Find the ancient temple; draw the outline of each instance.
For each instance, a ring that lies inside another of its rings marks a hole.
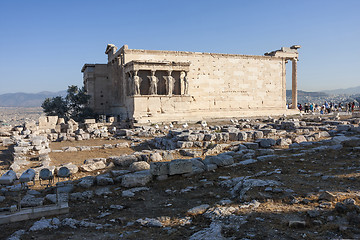
[[[119,120],[132,120],[136,122],[163,122],[184,120],[193,121],[205,119],[226,118],[250,116],[275,115],[283,114],[287,111],[286,106],[286,64],[288,60],[292,61],[293,72],[292,76],[293,102],[297,102],[297,71],[298,49],[297,45],[268,53],[262,56],[172,51],[164,51],[129,49],[126,44],[118,50],[116,46],[108,44],[105,52],[108,56],[108,64],[85,64],[82,69],[84,85],[91,98],[90,106],[96,113],[115,117]]]

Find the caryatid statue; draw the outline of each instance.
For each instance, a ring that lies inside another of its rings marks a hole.
[[[152,95],[156,95],[157,93],[157,87],[158,79],[155,75],[155,71],[151,71],[151,76],[148,76],[148,77],[150,81],[149,94]]]
[[[166,81],[166,94],[171,96],[173,93],[174,86],[175,80],[171,75],[172,71],[168,71],[168,76],[164,76],[164,77]]]
[[[181,90],[181,94],[186,95],[188,94],[188,81],[186,77],[186,74],[183,70],[180,74],[180,78]]]
[[[140,86],[141,80],[139,76],[137,75],[138,71],[134,71],[133,82],[133,87],[134,95],[140,95]]]

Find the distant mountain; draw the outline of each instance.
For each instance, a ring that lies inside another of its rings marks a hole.
[[[306,96],[311,97],[324,97],[328,96],[328,94],[323,92],[308,92],[300,90],[298,90],[298,97],[302,97]],[[287,97],[291,97],[292,95],[292,90],[286,90],[286,95]]]
[[[23,93],[21,92],[17,93],[13,93],[1,94],[0,97],[0,107],[40,107],[43,102],[46,98],[49,98],[59,96],[65,96],[67,91],[63,90],[65,91],[53,92],[45,91],[37,93]]]
[[[322,91],[330,95],[343,94],[350,94],[348,95],[356,94],[360,94],[360,86],[356,87],[355,87],[343,89],[327,90]]]

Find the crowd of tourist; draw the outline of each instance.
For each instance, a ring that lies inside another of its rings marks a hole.
[[[334,112],[345,112],[349,113],[354,112],[357,107],[355,102],[341,103],[336,104],[332,102],[329,102],[325,101],[324,104],[306,103],[305,102],[303,106],[301,103],[296,104],[301,113],[302,111],[305,113],[316,112],[322,114]],[[287,104],[287,108],[289,109],[292,107],[291,104]]]

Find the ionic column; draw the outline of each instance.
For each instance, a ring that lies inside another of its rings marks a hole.
[[[297,109],[297,59],[295,58],[291,60],[292,62],[292,109]]]
[[[284,106],[287,104],[286,95],[286,66],[287,60],[283,59],[282,62],[282,99]]]

